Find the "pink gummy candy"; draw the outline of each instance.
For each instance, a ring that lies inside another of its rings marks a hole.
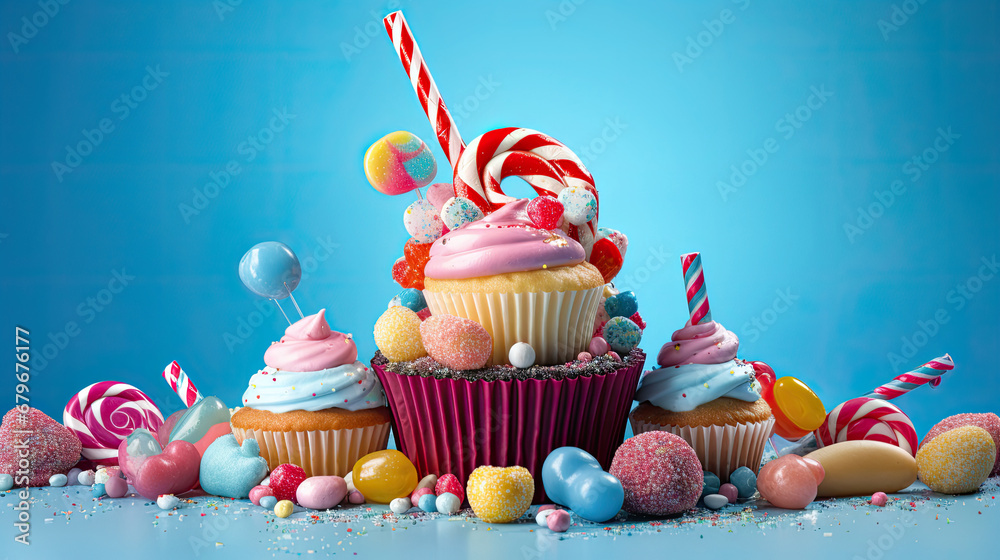
[[[81,452],[81,442],[75,434],[36,408],[29,408],[24,416],[16,409],[12,409],[4,415],[0,429],[0,473],[14,474],[18,472],[20,460],[27,460],[31,467],[26,481],[28,486],[48,486],[51,475],[67,473],[79,460]],[[20,487],[26,477],[15,477]],[[19,455],[26,451],[27,457]]]
[[[803,509],[816,498],[819,485],[825,477],[825,472],[821,464],[814,460],[794,455],[786,455],[767,463],[760,471],[757,480],[757,488],[762,497],[777,507],[787,509]]]

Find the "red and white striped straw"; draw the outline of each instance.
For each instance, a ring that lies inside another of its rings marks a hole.
[[[681,259],[687,300],[689,309],[691,325],[713,321],[707,296],[707,290],[705,286],[704,275],[700,254],[696,252],[682,255]]]
[[[172,361],[164,370],[162,375],[174,391],[184,402],[185,406],[190,407],[202,399],[203,397],[176,361]]]
[[[450,114],[431,75],[410,29],[401,11],[396,11],[385,17],[383,22],[420,102],[453,169],[457,166],[459,158],[465,146],[454,120]]]
[[[954,362],[948,353],[925,364],[914,370],[902,374],[864,396],[870,398],[889,400],[897,397],[925,384],[936,386],[941,383],[941,376],[954,368]]]

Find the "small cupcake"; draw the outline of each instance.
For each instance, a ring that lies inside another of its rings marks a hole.
[[[736,359],[739,341],[735,334],[713,321],[688,326],[673,333],[672,340],[662,347],[657,358],[658,368],[644,374],[634,398],[641,403],[629,416],[635,434],[656,430],[667,431],[684,438],[695,450],[705,470],[716,474],[725,482],[733,471],[742,466],[758,471],[765,444],[775,423],[770,408],[760,395],[753,368],[748,362]]]
[[[527,215],[528,199],[517,199],[487,216],[450,232],[433,243],[424,272],[424,296],[433,315],[450,314],[477,322],[491,334],[494,352],[488,365],[506,364],[511,346],[518,342],[529,343],[535,351],[537,365],[552,365],[568,362],[587,350],[605,281],[597,268],[587,261],[584,248],[558,228],[552,230],[536,227]]]
[[[386,448],[392,419],[381,385],[372,370],[357,360],[357,348],[351,336],[331,330],[325,318],[325,309],[316,314],[308,316],[288,327],[279,342],[273,343],[264,356],[265,368],[252,376],[242,399],[243,406],[232,415],[231,425],[238,441],[250,438],[257,440],[262,454],[271,469],[283,463],[300,465],[308,476],[346,475],[361,456]]]

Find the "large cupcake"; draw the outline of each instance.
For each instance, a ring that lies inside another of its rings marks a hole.
[[[733,471],[742,466],[758,471],[765,444],[774,424],[770,408],[760,395],[753,368],[749,363],[736,358],[739,342],[735,334],[714,321],[687,326],[673,333],[671,341],[663,345],[657,357],[658,368],[644,374],[634,398],[641,403],[629,416],[635,434],[656,430],[668,431],[684,438],[695,450],[705,469],[716,474],[725,482]]]
[[[392,417],[379,382],[372,370],[357,360],[357,348],[351,336],[330,330],[324,309],[289,326],[280,340],[269,347],[264,356],[265,368],[252,376],[242,399],[243,408],[236,411],[231,420],[233,432],[240,443],[247,438],[256,439],[271,470],[283,462],[301,466],[308,476],[331,475],[345,476],[358,459],[368,453],[386,448]]]
[[[550,230],[536,227],[527,214],[528,199],[519,199],[504,206],[490,215],[459,228],[435,241],[430,250],[430,259],[424,269],[424,295],[432,314],[448,314],[470,319],[482,325],[492,336],[493,350],[490,364],[507,364],[510,348],[517,342],[529,343],[535,350],[537,363],[543,365],[562,363],[573,359],[588,347],[604,283],[603,277],[594,265],[587,262],[584,248],[558,228]]]

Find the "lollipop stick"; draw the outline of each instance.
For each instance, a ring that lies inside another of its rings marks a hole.
[[[948,353],[913,370],[900,375],[870,392],[864,397],[886,400],[895,398],[925,384],[935,387],[940,384],[942,375],[954,368],[954,362]]]
[[[419,188],[416,188],[415,190],[417,194],[418,198],[418,200],[422,200],[423,198],[422,194]]]
[[[305,318],[295,299],[291,292],[292,292],[289,288],[288,293],[289,299],[291,300],[296,310],[299,314],[301,318]],[[286,289],[288,288],[287,284],[285,284]]]
[[[276,305],[290,326],[292,323],[283,309],[280,305],[277,300],[272,298],[272,300]]]

